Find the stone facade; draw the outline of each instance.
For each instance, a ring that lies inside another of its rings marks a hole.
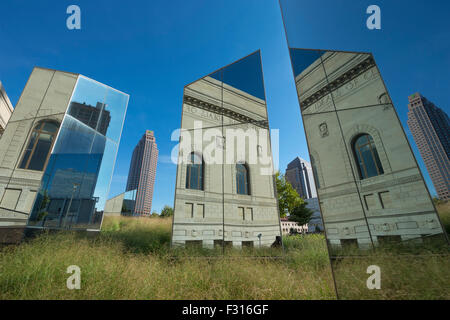
[[[120,216],[122,212],[122,210],[125,192],[120,194],[107,200],[105,206],[105,216]]]
[[[0,80],[0,139],[5,129],[9,119],[10,118],[13,111],[13,107],[5,90],[1,82]]]
[[[270,246],[281,233],[279,216],[274,186],[273,167],[268,130],[266,105],[264,100],[216,79],[211,75],[185,87],[182,118],[180,146],[183,144],[184,132],[194,136],[189,149],[204,157],[203,189],[198,190],[186,188],[187,161],[190,151],[185,152],[180,148],[176,187],[172,241],[173,245],[183,245],[189,242],[201,242],[204,248],[224,244],[236,247],[247,246]],[[237,190],[236,163],[246,163],[249,174],[249,194],[239,194]],[[245,148],[238,149],[233,143],[240,134],[244,135],[253,130],[264,133],[266,137],[254,144],[246,143]],[[267,152],[269,161],[263,164],[251,160],[252,150],[260,156],[261,145],[269,146]],[[212,148],[218,161],[212,161],[205,157]],[[198,147],[195,135],[203,137],[202,145]],[[239,134],[228,129],[242,130]],[[201,121],[201,126],[196,125],[196,121]]]
[[[329,244],[339,246],[344,243],[357,243],[361,249],[386,239],[409,240],[413,239],[420,242],[423,236],[442,234],[442,229],[421,174],[374,60],[371,54],[336,52],[320,52],[320,57],[312,62],[300,73],[296,75],[296,84],[312,163],[315,174],[319,200]],[[355,139],[363,134],[372,136],[379,158],[384,173],[368,178],[362,178],[355,152]]]
[[[42,179],[43,171],[26,170],[18,168],[19,162],[25,151],[25,147],[34,126],[43,119],[50,119],[61,123],[71,97],[72,92],[77,80],[77,75],[70,73],[40,68],[34,68],[9,121],[0,142],[0,227],[3,234],[10,233],[19,234],[15,229],[21,229],[25,227]]]

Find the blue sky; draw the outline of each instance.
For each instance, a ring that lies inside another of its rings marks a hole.
[[[0,78],[14,106],[34,66],[39,66],[79,73],[130,94],[130,100],[110,192],[112,196],[124,191],[132,150],[146,129],[154,130],[160,152],[152,208],[158,211],[166,204],[173,205],[176,166],[170,163],[170,154],[177,141],[170,141],[171,132],[180,126],[183,86],[256,50],[261,49],[270,125],[280,129],[280,168],[284,171],[286,164],[296,156],[307,158],[307,151],[278,1],[272,0],[115,1],[111,0],[69,1],[38,1],[2,0],[2,18],[0,22]],[[302,0],[299,8],[297,25],[299,46],[305,48],[369,51],[373,52],[409,138],[410,133],[406,126],[407,96],[419,91],[448,112],[449,107],[450,33],[447,17],[450,7],[449,1],[362,1],[338,0],[316,1]],[[378,4],[382,11],[382,30],[369,31],[366,27],[366,7],[371,4]],[[67,30],[66,25],[66,7],[75,3],[81,7],[81,30]],[[434,191],[413,142],[416,154],[430,188]]]

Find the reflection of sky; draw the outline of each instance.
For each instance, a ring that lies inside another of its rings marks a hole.
[[[117,144],[112,141],[107,139],[104,153],[98,176],[97,184],[94,193],[94,197],[99,197],[99,200],[96,206],[97,211],[102,211],[106,202],[109,190],[111,180],[113,172],[115,162],[117,150]]]
[[[295,76],[299,75],[301,73],[313,63],[322,56],[325,52],[323,51],[304,50],[298,49],[290,49],[290,52]]]
[[[219,72],[213,74],[210,76],[220,81],[223,76],[223,82],[242,91],[259,98],[265,100],[265,99],[261,61],[259,51],[233,64],[228,66]]]

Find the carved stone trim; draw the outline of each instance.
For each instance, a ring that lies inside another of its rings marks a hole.
[[[208,111],[220,114],[228,117],[238,121],[242,123],[251,123],[256,126],[261,127],[267,129],[269,128],[267,120],[263,120],[259,121],[251,118],[247,116],[219,106],[195,98],[188,95],[184,95],[184,100],[183,102],[192,106]]]
[[[316,92],[301,102],[301,107],[303,110],[306,109],[318,101],[331,92],[344,85],[350,81],[354,79],[363,73],[376,65],[374,60],[372,56],[370,56],[356,66],[343,74],[339,77],[330,83],[326,85]]]

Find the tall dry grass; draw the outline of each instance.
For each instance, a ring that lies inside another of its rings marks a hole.
[[[170,250],[171,219],[151,218],[107,217],[104,222],[100,235],[94,239],[78,233],[43,234],[18,246],[7,247],[0,250],[0,299],[335,299],[335,290],[325,240],[322,235],[288,237],[284,239],[285,250],[267,258],[251,258],[260,251],[227,251],[224,257],[221,250]],[[450,277],[448,272],[450,264],[448,255],[432,255],[425,258],[406,256],[400,257],[392,252],[378,252],[361,258],[346,258],[333,261],[335,279],[338,285],[339,298],[348,299],[449,299]],[[371,263],[382,267],[382,290],[368,290],[366,286],[367,274],[366,269]],[[81,267],[81,290],[69,290],[66,286],[67,275],[66,270],[71,264]],[[442,220],[449,225],[448,211],[440,210]],[[273,255],[274,252],[264,251],[264,255]]]
[[[322,256],[322,262],[298,268],[298,263],[302,261],[299,251],[288,259],[254,259],[232,255],[227,257],[219,256],[214,257],[202,256],[191,258],[184,256],[173,256],[169,250],[171,225],[171,219],[151,218],[120,218],[105,218],[103,230],[99,237],[91,239],[76,233],[46,234],[18,246],[4,249],[0,252],[0,299],[331,299],[335,298],[330,269]],[[81,269],[81,290],[69,290],[66,286],[66,279],[70,276],[66,272],[68,265],[78,265]]]

